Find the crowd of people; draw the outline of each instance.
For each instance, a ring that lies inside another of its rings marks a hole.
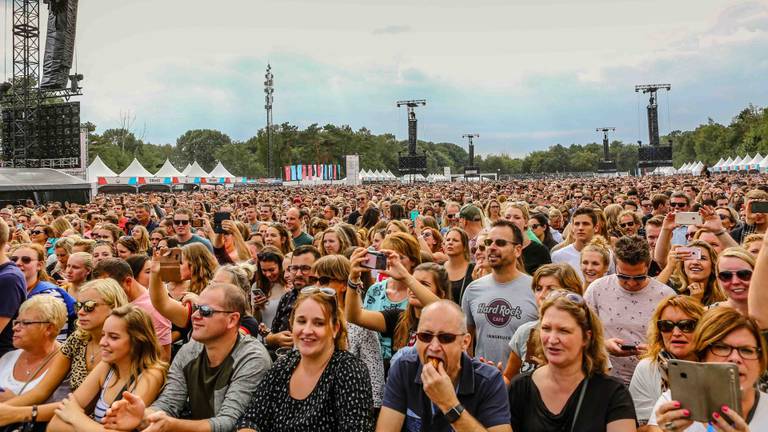
[[[764,242],[768,219],[760,204],[768,203],[768,187],[761,176],[722,175],[538,180],[410,185],[387,183],[348,187],[217,189],[163,193],[96,195],[90,203],[21,203],[0,208],[0,430],[109,431],[571,431],[768,431],[768,353],[765,338],[768,320],[768,247]],[[740,399],[736,407],[722,406],[701,422],[670,388],[668,369],[672,360],[737,365]]]

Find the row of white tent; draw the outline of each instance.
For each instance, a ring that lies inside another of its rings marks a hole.
[[[768,156],[764,157],[758,153],[754,157],[750,156],[731,158],[725,159],[721,158],[716,164],[708,168],[711,173],[748,172],[768,173]],[[651,174],[665,175],[684,174],[700,175],[705,168],[705,164],[699,161],[686,163],[676,170],[674,167],[657,167]]]
[[[365,182],[376,181],[390,181],[399,179],[394,174],[389,171],[384,172],[379,170],[371,171],[367,171],[363,169],[359,172],[359,176],[360,180]]]
[[[361,170],[359,173],[359,177],[362,182],[387,181],[394,181],[409,182],[413,181],[422,182],[450,182],[451,178],[444,175],[432,174],[427,175],[426,177],[420,174],[413,176],[407,175],[399,177],[395,175],[390,171],[385,171],[387,172],[377,170],[371,171]]]

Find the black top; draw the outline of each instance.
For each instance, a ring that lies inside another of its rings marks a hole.
[[[300,361],[300,353],[295,350],[284,357],[279,359],[260,382],[244,415],[238,422],[238,429],[247,428],[261,431],[302,432],[366,432],[374,430],[372,390],[367,368],[361,360],[346,351],[335,351],[329,363],[315,387],[306,399],[298,400],[291,397],[289,391],[290,377]]]
[[[538,389],[534,383],[531,374],[516,376],[510,384],[509,395],[512,428],[516,432],[569,432],[583,382],[572,393],[562,411],[557,414],[550,412],[542,400]],[[573,430],[581,432],[605,432],[607,424],[617,420],[626,419],[637,420],[631,394],[618,379],[601,374],[597,374],[590,377],[587,389]]]
[[[472,274],[475,267],[475,263],[469,263],[467,270],[463,278],[455,281],[450,281],[451,285],[451,290],[452,300],[459,305],[461,305],[461,301],[464,291],[469,284],[473,281]]]
[[[541,265],[552,263],[549,251],[546,246],[543,245],[534,241],[531,241],[528,246],[523,249],[522,254],[523,261],[526,273],[532,275]]]

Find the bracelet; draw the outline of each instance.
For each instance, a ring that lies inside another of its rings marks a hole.
[[[362,281],[360,281],[357,283],[353,282],[352,280],[348,279],[347,282],[347,286],[351,289],[355,291],[357,291],[363,287],[363,285]]]
[[[36,421],[38,414],[38,407],[37,405],[33,405],[32,407],[31,418],[31,423],[36,423]]]

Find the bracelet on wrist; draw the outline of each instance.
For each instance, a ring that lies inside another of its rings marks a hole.
[[[358,281],[354,281],[348,278],[347,282],[347,286],[351,289],[355,291],[362,289],[363,285],[362,281],[358,279]]]

